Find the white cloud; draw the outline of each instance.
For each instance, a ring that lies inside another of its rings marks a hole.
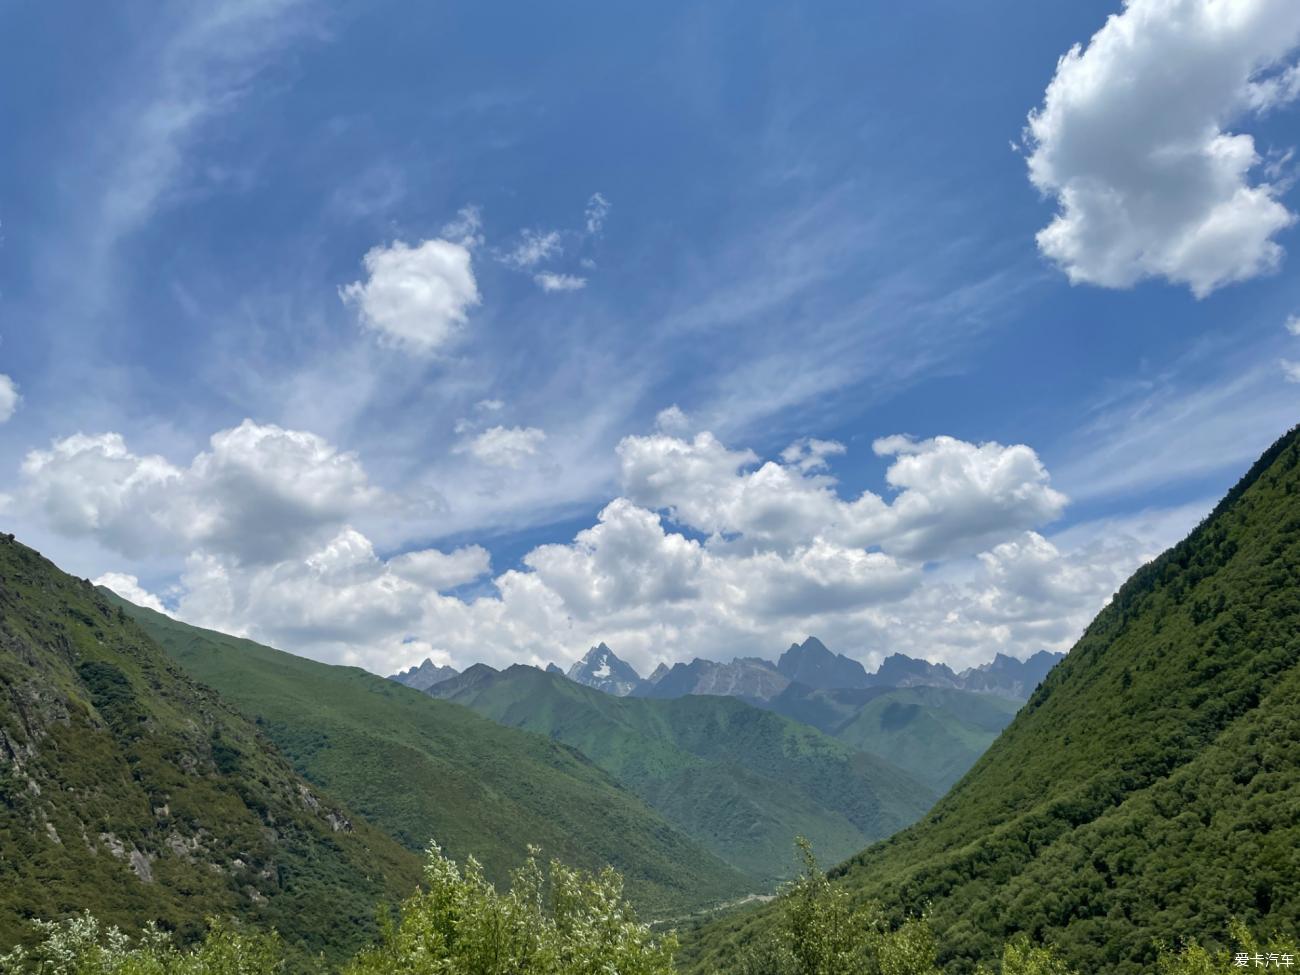
[[[399,577],[439,592],[455,588],[480,578],[490,571],[490,556],[487,550],[476,544],[457,549],[449,553],[434,549],[427,549],[408,552],[388,560],[389,569]]]
[[[377,246],[368,251],[363,260],[368,276],[366,282],[356,281],[340,289],[340,297],[357,311],[360,323],[388,343],[421,354],[432,354],[446,346],[467,321],[469,310],[481,301],[472,267],[472,256],[466,244],[432,238],[413,247],[397,240],[390,246]]]
[[[544,430],[532,427],[506,427],[498,425],[485,430],[469,440],[457,445],[455,451],[468,453],[480,462],[494,466],[518,468],[529,458],[537,454],[546,438]]]
[[[580,290],[586,287],[587,279],[583,277],[567,274],[548,272],[542,272],[534,276],[534,281],[544,291],[550,293]]]
[[[1064,508],[1066,498],[1050,487],[1046,471],[1031,448],[990,443],[975,445],[944,436],[919,442],[900,436],[875,441],[877,454],[898,456],[887,471],[887,481],[900,493],[891,503],[868,491],[850,502],[838,498],[834,481],[823,473],[826,456],[841,452],[841,446],[829,441],[803,441],[786,450],[783,463],[768,462],[750,471],[758,458],[751,452],[731,452],[707,431],[688,441],[663,434],[625,438],[619,446],[624,490],[636,502],[669,511],[678,522],[738,546],[782,549],[817,536],[854,546],[882,548],[886,553],[924,560],[978,552],[1024,529],[1052,522]]]
[[[685,433],[689,430],[691,422],[687,414],[675,403],[657,412],[655,420],[655,428],[659,431],[664,433],[680,435]]]
[[[54,442],[48,450],[31,450],[23,462],[24,496],[58,532],[73,536],[94,536],[110,548],[133,557],[160,550],[185,551],[194,546],[230,555],[243,562],[270,562],[296,553],[342,523],[349,514],[374,502],[377,498],[356,455],[340,451],[317,435],[244,420],[240,426],[213,434],[208,449],[196,456],[187,468],[179,468],[160,456],[140,456],[130,451],[120,434],[74,435]]]
[[[781,451],[781,458],[784,463],[794,466],[804,472],[823,470],[828,467],[828,457],[846,453],[846,447],[839,442],[810,438],[802,438]]]
[[[1300,362],[1284,359],[1279,361],[1285,378],[1288,382],[1295,383],[1300,383]]]
[[[1295,390],[1278,381],[1279,366],[1276,358],[1257,359],[1253,354],[1237,354],[1228,337],[1205,352],[1174,363],[1166,370],[1112,396],[1061,445],[1067,456],[1055,466],[1055,480],[1075,500],[1103,497],[1140,497],[1142,492],[1216,474],[1225,487],[1296,420]],[[1206,356],[1226,365],[1223,380],[1207,384],[1198,374]]]
[[[1111,16],[1085,47],[1077,45],[1062,57],[1040,108],[1031,113],[1025,135],[1031,182],[1058,202],[1058,216],[1037,235],[1041,252],[1064,269],[1072,281],[1122,288],[1154,276],[1185,284],[1200,298],[1226,284],[1273,271],[1284,256],[1273,236],[1296,220],[1279,200],[1280,186],[1250,178],[1260,159],[1251,136],[1225,130],[1248,114],[1274,107],[1297,95],[1294,68],[1281,65],[1300,42],[1300,5],[1290,0],[1128,0],[1122,13]]]
[[[515,268],[527,269],[562,253],[561,235],[556,231],[544,232],[526,229],[521,234],[521,239],[514,249],[505,256],[504,261]]]
[[[882,438],[872,445],[877,455],[897,457],[886,473],[888,484],[901,491],[890,507],[886,549],[917,558],[930,558],[983,550],[1014,531],[1051,523],[1063,512],[1067,498],[1049,485],[1049,475],[1032,449],[1024,445],[1004,446],[994,442],[975,445],[949,437],[942,436],[920,442],[903,437]]]
[[[14,414],[21,400],[17,385],[10,376],[0,373],[0,424],[7,422]]]
[[[1285,324],[1286,329],[1291,335],[1300,337],[1300,315],[1289,316]]]
[[[596,192],[589,198],[584,214],[586,231],[588,235],[599,235],[602,231],[611,206],[609,202],[600,192]]]
[[[995,650],[1019,655],[1067,645],[1127,574],[1195,518],[1186,513],[1077,527],[1052,538],[1038,531],[1063,505],[1034,451],[1024,445],[972,444],[952,438],[883,438],[874,449],[892,459],[885,478],[897,495],[890,501],[870,492],[843,499],[824,462],[847,448],[809,437],[765,463],[752,451],[728,448],[707,431],[687,441],[664,433],[625,439],[619,449],[626,489],[568,542],[541,545],[465,599],[452,591],[486,578],[492,567],[485,548],[419,549],[384,558],[348,517],[371,491],[355,458],[309,435],[248,423],[212,437],[212,446],[185,468],[131,453],[119,436],[72,437],[28,458],[28,493],[55,526],[123,547],[166,528],[188,552],[175,597],[181,618],[324,659],[388,673],[428,656],[455,664],[563,661],[601,639],[642,668],[659,659],[769,654],[812,632],[870,664],[895,649],[962,666],[987,660]],[[475,438],[495,463],[521,462],[541,439],[541,430],[496,427]],[[152,600],[133,577],[120,572],[100,580],[135,602]],[[273,545],[257,550],[249,535],[274,533],[277,521],[298,526]]]
[[[108,588],[119,596],[136,605],[162,612],[167,611],[158,597],[141,586],[137,577],[133,575],[115,572],[108,572],[92,580],[94,585]]]
[[[471,250],[482,245],[483,241],[481,212],[477,206],[468,205],[459,210],[456,217],[441,228],[441,237]]]

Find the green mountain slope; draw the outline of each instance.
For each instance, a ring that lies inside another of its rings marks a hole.
[[[192,682],[133,621],[97,591],[6,536],[0,536],[0,945],[31,939],[30,917],[54,918],[89,909],[105,921],[133,929],[150,918],[190,939],[202,933],[207,915],[230,916],[280,930],[296,958],[295,970],[315,971],[306,957],[321,952],[336,960],[374,936],[376,903],[406,896],[419,881],[420,860],[300,779],[269,742],[211,691]]]
[[[595,870],[609,863],[625,874],[630,897],[648,914],[701,906],[744,893],[753,886],[577,753],[542,737],[503,727],[465,709],[355,668],[325,665],[244,640],[190,626],[119,600],[120,604],[194,677],[213,687],[255,721],[308,780],[338,795],[360,814],[412,849],[422,849],[433,838],[456,859],[474,854],[494,880],[504,881],[534,843],[548,855]]]
[[[617,698],[530,667],[516,666],[460,689],[447,685],[454,699],[503,724],[543,733],[578,749],[699,842],[751,876],[767,884],[793,870],[792,838],[804,834],[838,858],[915,820],[934,800],[931,791],[889,764],[841,744],[811,728],[732,698],[693,695],[669,700]]]
[[[1017,713],[1021,703],[1009,699],[953,689],[919,686],[893,689],[870,700],[831,732],[835,737],[859,749],[893,762],[942,795],[973,765]]]
[[[1224,947],[1228,917],[1235,915],[1256,930],[1294,932],[1300,924],[1300,524],[1300,436],[1294,430],[1275,444],[1189,538],[1134,574],[970,773],[918,825],[862,853],[838,872],[856,895],[879,899],[897,913],[929,906],[951,972],[966,972],[1013,931],[1055,941],[1082,972],[1150,972],[1156,938],[1172,943],[1189,936]],[[760,918],[727,921],[701,939],[702,954],[718,958]]]

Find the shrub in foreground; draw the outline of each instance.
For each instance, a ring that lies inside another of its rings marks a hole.
[[[426,867],[426,890],[418,891],[401,906],[399,918],[386,922],[378,945],[361,953],[345,970],[346,975],[636,975],[672,975],[675,936],[654,937],[648,925],[638,922],[623,898],[621,877],[609,867],[595,876],[552,861],[545,872],[537,863],[536,850],[513,876],[510,891],[500,894],[486,878],[478,862],[469,857],[463,871],[434,845]]]

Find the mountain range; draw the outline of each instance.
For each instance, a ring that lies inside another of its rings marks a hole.
[[[1233,918],[1264,936],[1300,927],[1300,598],[1300,428],[1277,441],[1189,537],[1134,574],[1024,703],[971,687],[1026,688],[1051,655],[960,672],[895,657],[858,687],[812,686],[864,678],[813,639],[789,649],[771,669],[787,681],[777,693],[751,703],[737,695],[619,696],[540,668],[472,666],[423,692],[354,668],[329,666],[167,618],[68,575],[9,536],[0,536],[0,944],[30,940],[32,919],[87,911],[132,930],[151,919],[191,941],[214,915],[281,932],[294,974],[325,970],[373,934],[379,901],[395,902],[416,885],[422,848],[432,838],[462,860],[472,854],[500,882],[536,842],[550,855],[591,868],[615,865],[641,909],[661,919],[765,890],[792,870],[791,835],[808,835],[826,861],[848,856],[830,875],[852,902],[879,904],[890,922],[926,913],[945,973],[967,975],[992,962],[1017,932],[1056,945],[1072,970],[1132,975],[1153,970],[1158,945],[1193,939],[1221,953]],[[693,972],[732,971],[739,951],[772,923],[771,907],[732,911],[687,930],[683,961]],[[609,647],[596,647],[586,679],[627,682]]]
[[[735,696],[751,702],[771,701],[793,684],[816,690],[841,690],[886,687],[927,686],[976,691],[1023,702],[1064,654],[1041,651],[1024,661],[1000,654],[987,664],[956,673],[948,667],[896,653],[887,657],[875,673],[868,672],[860,662],[840,653],[833,653],[817,637],[809,637],[801,644],[792,644],[775,663],[759,657],[737,657],[726,664],[697,658],[688,663],[661,664],[650,677],[642,681],[631,666],[622,661],[603,643],[572,667],[568,678],[615,694],[668,699],[694,693]],[[618,668],[617,687],[588,679],[594,654],[602,668]]]
[[[932,686],[990,694],[1023,702],[1064,654],[1041,651],[1024,661],[998,653],[991,662],[956,673],[946,666],[895,653],[886,658],[877,672],[869,674],[861,663],[840,653],[832,653],[817,637],[809,637],[801,644],[792,644],[775,663],[759,657],[737,657],[726,663],[697,658],[688,663],[661,664],[645,679],[603,642],[588,651],[566,671],[554,664],[547,664],[546,671],[615,696],[674,698],[691,694],[733,696],[754,703],[772,701],[792,684],[815,690],[843,690],[882,687]],[[424,691],[457,675],[455,668],[436,666],[427,658],[421,665],[391,676],[392,680]]]
[[[434,665],[431,659],[427,658],[422,663],[407,670],[391,675],[390,679],[409,687],[422,691],[426,691],[434,685],[458,675],[459,671],[455,667]]]
[[[1194,940],[1230,961],[1230,918],[1255,931],[1293,937],[1300,924],[1300,707],[1300,431],[1298,427],[1272,446],[1189,537],[1134,573],[976,764],[919,823],[859,854],[833,874],[856,901],[878,901],[894,919],[925,910],[939,940],[941,969],[962,975],[994,959],[1004,938],[1018,931],[1056,945],[1073,970],[1133,975],[1153,970],[1158,945]],[[720,921],[702,932],[689,949],[697,971],[727,960],[766,920],[762,910]]]
[[[731,697],[689,695],[669,700],[618,697],[530,666],[516,665],[499,672],[482,669],[434,686],[431,693],[467,707],[508,727],[538,732],[574,748],[693,839],[764,888],[789,875],[795,866],[791,837],[806,834],[832,857],[839,859],[917,819],[933,803],[935,792],[883,758],[841,743],[813,728]]]
[[[573,749],[544,737],[508,728],[465,709],[357,668],[323,664],[245,640],[194,627],[112,597],[182,667],[240,709],[314,787],[325,788],[408,849],[422,852],[432,839],[457,860],[473,854],[494,882],[505,882],[533,844],[551,856],[595,870],[611,863],[623,872],[632,901],[649,915],[711,903],[755,890],[753,882],[709,852]],[[467,687],[496,673],[481,663],[450,680]]]

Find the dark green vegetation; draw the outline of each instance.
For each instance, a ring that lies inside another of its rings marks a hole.
[[[816,690],[794,683],[765,706],[813,726],[858,749],[894,763],[940,795],[961,778],[1013,718],[1021,703],[1007,698],[961,690],[927,686],[833,690]]]
[[[945,971],[968,972],[1017,932],[1058,944],[1065,958],[1081,971],[1133,974],[1153,971],[1157,939],[1173,944],[1189,936],[1213,947],[1226,947],[1231,916],[1257,931],[1292,935],[1300,924],[1300,535],[1300,432],[1294,430],[1275,444],[1189,538],[1135,573],[967,776],[918,824],[837,869],[838,882],[858,901],[878,900],[894,920],[928,906]],[[768,918],[762,912],[721,922],[701,937],[694,953],[707,967],[757,937]]]
[[[753,886],[573,750],[542,737],[503,727],[460,707],[355,668],[325,665],[241,639],[190,626],[119,600],[119,604],[190,674],[218,691],[253,720],[309,781],[344,799],[356,812],[412,849],[422,849],[433,839],[455,857],[478,856],[490,879],[503,882],[533,842],[548,854],[593,870],[611,864],[626,876],[631,899],[647,913],[693,908],[745,893]],[[454,681],[470,680],[490,668],[472,668]]]
[[[106,921],[133,929],[151,919],[189,939],[203,933],[207,915],[236,915],[260,927],[277,927],[301,970],[315,968],[303,958],[321,952],[337,960],[372,936],[376,902],[406,895],[419,878],[419,859],[303,781],[254,727],[209,690],[194,683],[130,618],[88,583],[67,575],[10,536],[0,536],[0,944],[15,944],[36,935],[28,920],[90,909]]]
[[[622,896],[621,877],[609,868],[594,876],[553,861],[545,870],[532,857],[512,875],[509,890],[489,883],[473,860],[461,866],[433,848],[426,867],[424,887],[402,903],[396,917],[386,919],[377,943],[359,953],[343,970],[344,975],[673,975],[677,938],[640,923]],[[804,841],[805,871],[785,888],[768,915],[770,922],[755,941],[725,961],[719,975],[942,975],[935,961],[940,950],[929,922],[915,918],[894,926],[876,905],[857,905],[819,870]],[[0,975],[282,975],[282,946],[274,934],[243,932],[218,921],[202,942],[180,950],[164,932],[146,931],[136,939],[105,929],[89,914],[45,925],[41,942],[0,956]],[[1298,953],[1293,940],[1274,939],[1261,945],[1240,922],[1233,922],[1234,951],[1208,950],[1194,943],[1158,952],[1155,975],[1224,975],[1239,970],[1233,954],[1279,962]],[[1078,975],[1051,946],[1034,945],[1023,933],[1008,941],[993,968],[981,965],[976,975]]]
[[[832,856],[841,858],[917,819],[933,801],[934,793],[892,765],[844,745],[809,727],[729,697],[693,696],[662,700],[615,697],[535,668],[517,665],[499,673],[466,674],[431,689],[503,724],[542,733],[577,749],[701,844],[764,885],[791,874],[790,838],[801,832]]]

